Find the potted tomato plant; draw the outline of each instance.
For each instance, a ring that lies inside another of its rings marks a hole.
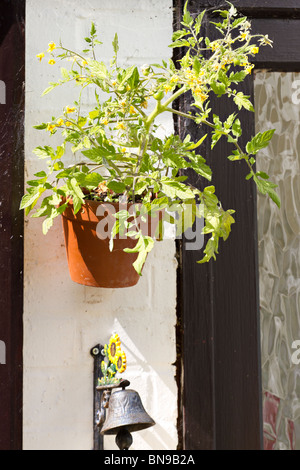
[[[48,54],[50,66],[59,60],[69,63],[69,68],[61,68],[61,77],[58,81],[50,83],[44,94],[67,84],[77,86],[80,91],[78,100],[72,104],[66,103],[61,114],[34,127],[53,136],[60,133],[61,143],[56,149],[48,145],[38,146],[34,151],[37,157],[48,161],[47,169],[36,174],[34,179],[29,180],[27,191],[22,200],[21,207],[27,215],[35,209],[32,217],[43,217],[43,233],[47,233],[56,217],[62,216],[71,276],[73,280],[82,284],[106,287],[124,287],[136,284],[141,274],[145,261],[157,238],[163,238],[163,223],[165,218],[176,225],[177,235],[192,225],[196,218],[205,218],[203,233],[208,236],[200,263],[216,258],[220,238],[226,240],[230,233],[234,210],[223,208],[211,183],[212,171],[199,151],[206,136],[194,143],[188,135],[183,141],[174,133],[160,136],[158,120],[162,114],[177,113],[203,127],[207,126],[212,129],[212,147],[223,137],[233,144],[232,154],[226,157],[233,161],[243,160],[250,170],[247,179],[253,179],[262,193],[267,194],[279,205],[275,187],[266,174],[255,170],[255,155],[268,144],[275,130],[267,130],[254,136],[243,149],[238,142],[242,132],[238,112],[243,108],[254,111],[249,98],[235,88],[254,69],[251,60],[261,46],[272,44],[267,36],[251,35],[251,25],[247,18],[239,15],[233,4],[218,12],[222,20],[214,25],[219,31],[219,39],[212,41],[207,37],[198,37],[205,11],[195,18],[190,15],[186,3],[180,29],[174,33],[171,47],[186,47],[186,53],[176,65],[172,61],[139,66],[121,67],[118,62],[119,42],[116,34],[113,41],[114,55],[109,65],[96,58],[96,49],[100,43],[94,23],[86,40],[86,49],[79,54],[61,44],[50,43],[48,50],[37,55],[40,61]],[[223,123],[210,107],[210,93],[220,96],[226,95],[236,103],[236,113],[232,114]],[[186,93],[192,93],[194,100],[192,111],[186,115],[172,108],[173,101]],[[202,191],[192,186],[183,174],[188,168],[208,182]],[[96,99],[88,112],[84,112],[81,103],[86,89],[93,89]],[[70,148],[75,158],[72,164],[66,164],[65,153]]]

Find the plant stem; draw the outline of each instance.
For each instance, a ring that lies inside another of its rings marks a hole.
[[[163,103],[161,105],[163,109],[163,111],[162,112],[166,110],[166,109],[173,101],[184,93],[186,92],[186,88],[184,86],[178,90],[169,98]]]
[[[242,157],[246,162],[249,168],[252,175],[255,175],[255,173],[252,166],[249,161],[248,155],[244,153],[237,141],[233,142],[233,143],[239,152]],[[176,110],[172,108],[166,108],[165,110],[173,113],[185,118],[188,118],[195,121],[196,118],[193,116]],[[202,122],[209,127],[213,129],[215,129],[215,125],[207,120],[203,120]],[[226,135],[225,132],[224,135]]]

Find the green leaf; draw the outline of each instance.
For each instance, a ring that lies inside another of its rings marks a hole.
[[[68,78],[69,80],[69,73],[67,69],[62,67],[61,70],[62,77],[67,80]]]
[[[233,217],[227,212],[224,212],[222,216],[221,225],[222,238],[226,241],[230,234],[231,230],[231,225],[236,222],[235,221]]]
[[[192,26],[194,21],[192,17],[187,9],[187,6],[188,2],[187,0],[184,6],[183,17],[183,18],[182,24],[189,27]]]
[[[194,198],[194,194],[192,190],[187,186],[179,182],[178,182],[164,178],[166,179],[162,179],[162,191],[164,192],[166,196],[170,197],[172,199],[178,198],[182,200],[192,199]]]
[[[138,84],[139,80],[139,73],[137,67],[134,65],[126,69],[124,76],[122,78],[121,84],[127,83],[133,88]]]
[[[222,70],[220,70],[218,74],[218,78],[219,82],[223,83],[224,84],[226,89],[227,89],[230,84],[230,80],[228,78],[226,73]]]
[[[260,150],[268,146],[270,141],[272,138],[275,131],[275,129],[273,129],[267,131],[263,133],[259,133],[254,137],[253,137],[251,141],[247,143],[246,148],[247,153],[250,154],[254,155]]]
[[[116,193],[123,193],[126,189],[126,185],[124,183],[116,181],[111,181],[111,182],[107,184],[108,188],[115,192]]]
[[[53,217],[50,216],[45,219],[42,225],[42,231],[45,236],[53,225]]]
[[[43,91],[42,96],[44,96],[50,92],[60,84],[58,83],[56,84],[54,84],[48,87]]]
[[[43,147],[39,146],[40,147],[36,147],[33,151],[40,159],[51,158],[54,156],[54,151],[52,147],[46,146]]]
[[[237,27],[243,23],[244,23],[248,20],[247,19],[246,17],[242,17],[237,19],[232,23],[232,29],[236,28]]]
[[[90,35],[93,36],[95,35],[97,31],[95,25],[93,21],[91,24],[91,28]]]
[[[203,143],[207,136],[207,134],[205,135],[196,143],[192,143],[188,148],[188,150],[195,150],[197,148]]]
[[[224,127],[227,131],[228,130],[232,127],[234,120],[236,116],[236,114],[234,113],[230,115],[224,123]]]
[[[22,210],[26,208],[31,207],[36,203],[39,198],[41,193],[40,193],[39,189],[37,189],[32,192],[24,195],[21,201],[20,208],[20,210]]]
[[[267,180],[269,179],[269,175],[264,172],[260,171],[256,173],[256,176],[258,176],[262,178]]]
[[[142,272],[142,269],[145,263],[148,254],[152,249],[154,245],[154,241],[151,237],[147,236],[144,236],[140,234],[140,236],[136,245],[133,249],[125,249],[123,250],[127,253],[139,253],[137,258],[135,262],[134,261],[133,266],[139,275],[141,276]]]
[[[82,154],[87,157],[92,161],[99,164],[102,164],[103,160],[103,156],[104,157],[108,155],[107,151],[105,152],[100,148],[93,148],[93,149],[82,151]]]
[[[34,126],[33,127],[34,129],[41,130],[45,130],[47,128],[47,124],[46,123],[42,123],[42,124]]]
[[[254,174],[253,178],[256,184],[258,189],[263,195],[268,194],[272,200],[276,203],[276,205],[280,208],[281,204],[279,196],[277,194],[274,189],[278,187],[276,184],[269,181],[265,179],[259,179],[256,174],[255,176]]]
[[[242,134],[242,132],[241,123],[239,119],[236,119],[232,126],[232,132],[236,137],[240,137]]]
[[[100,112],[99,109],[95,109],[97,110],[94,110],[90,112],[89,111],[89,115],[90,119],[94,120],[95,119],[98,117],[99,117]]]
[[[208,241],[204,250],[205,255],[203,259],[197,262],[197,263],[201,264],[205,262],[208,262],[211,258],[216,259],[215,253],[216,255],[218,252],[218,237],[211,237]]]
[[[189,157],[191,166],[197,174],[201,175],[202,176],[208,180],[211,181],[212,177],[212,172],[211,168],[207,165],[205,160],[202,156],[198,155],[194,155],[193,157]]]
[[[216,81],[212,81],[210,85],[214,93],[219,97],[226,93],[226,87],[224,83],[221,83]]]
[[[96,173],[91,173],[87,174],[80,172],[81,173],[76,173],[74,176],[81,187],[84,187],[88,189],[92,189],[97,188],[97,187],[102,180],[103,182],[103,178],[100,174]],[[57,177],[62,177],[59,175],[57,175]]]
[[[47,175],[45,171],[40,171],[42,172],[39,172],[33,175],[36,177],[39,178],[43,178],[47,176]]]
[[[221,138],[223,134],[223,132],[221,131],[216,130],[213,134],[212,136],[212,140],[211,147],[213,149],[217,143]]]
[[[281,202],[280,198],[276,192],[272,189],[271,188],[268,190],[268,194],[270,197],[275,203],[278,207],[279,209],[281,206]]]
[[[197,17],[195,21],[195,31],[197,35],[199,34],[203,18],[206,12],[206,10],[204,10],[204,11],[200,13]]]
[[[231,161],[238,161],[243,159],[244,157],[244,156],[240,154],[239,150],[233,150],[233,155],[228,156],[228,159]]]
[[[244,95],[242,92],[238,92],[234,97],[233,99],[240,111],[243,108],[247,109],[246,110],[254,112],[254,109],[252,104],[249,99],[249,96]]]
[[[196,56],[193,63],[193,69],[195,70],[196,74],[196,75],[200,75],[199,74],[201,70],[201,64],[197,56]]]
[[[131,75],[127,80],[127,82],[131,88],[135,88],[138,85],[139,81],[139,74],[137,66],[136,68],[135,66]]]
[[[106,78],[108,75],[107,67],[106,66],[103,62],[99,62],[95,60],[88,58],[90,59],[87,59],[89,68],[91,73],[93,74],[98,78],[102,80]]]
[[[117,33],[115,33],[114,39],[112,43],[115,54],[117,54],[119,50],[119,46],[118,37]]]
[[[185,29],[183,30],[178,30],[173,33],[172,40],[175,41],[178,39],[180,39],[190,33]]]
[[[73,199],[74,210],[74,214],[77,214],[81,208],[81,207],[84,203],[84,195],[81,189],[78,184],[77,180],[74,178],[70,179],[72,180],[67,181],[67,185]]]
[[[247,76],[247,72],[243,70],[235,73],[231,73],[229,78],[231,82],[236,83],[242,82],[245,78]]]
[[[170,167],[173,168],[183,169],[188,167],[188,164],[186,160],[182,157],[176,154],[171,150],[162,155],[162,160],[165,165]]]
[[[189,47],[190,45],[189,41],[185,39],[179,39],[173,42],[173,43],[168,46],[172,48],[181,47]]]

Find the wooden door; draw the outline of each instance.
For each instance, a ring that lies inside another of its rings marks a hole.
[[[229,449],[242,450],[263,448],[262,390],[261,383],[259,301],[256,190],[254,185],[243,180],[247,170],[228,161],[226,157],[231,148],[225,143],[211,151],[209,142],[203,153],[213,170],[213,182],[224,207],[236,209],[236,222],[229,240],[221,246],[217,261],[204,265],[195,264],[200,253],[185,250],[183,242],[178,282],[178,357],[180,393],[179,420],[180,447],[184,449]],[[263,48],[256,60],[256,68],[274,71],[296,71],[300,69],[300,0],[231,0],[239,11],[251,19],[253,32],[267,34],[274,42],[274,48]],[[205,8],[212,16],[215,9],[225,5],[224,1],[212,0],[189,0],[189,11],[196,16]],[[243,127],[243,145],[255,135],[255,114],[241,111],[240,116]],[[223,120],[236,109],[224,99],[212,98],[211,107]],[[192,123],[178,118],[177,131],[183,138],[187,133],[199,140],[200,130]],[[242,84],[241,90],[253,100],[254,78],[254,73]],[[175,1],[175,24],[179,24],[185,1]],[[177,104],[180,110],[186,111],[191,103],[182,101]],[[205,33],[212,37],[212,28],[208,21],[204,26]],[[192,178],[191,182],[201,189],[201,180]]]
[[[14,450],[21,449],[22,443],[22,322],[23,300],[23,215],[19,210],[20,199],[23,193],[24,165],[24,136],[23,123],[24,113],[25,45],[24,31],[25,9],[25,0],[1,0],[0,5],[0,163],[0,314],[0,335],[1,347],[0,370],[0,450]]]

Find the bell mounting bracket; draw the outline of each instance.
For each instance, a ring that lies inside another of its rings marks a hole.
[[[102,379],[103,375],[101,368],[101,362],[106,358],[102,353],[104,346],[100,344],[97,344],[89,351],[94,360],[93,387],[93,450],[104,450],[103,439],[103,435],[100,434],[101,429],[105,419],[106,410],[108,407],[109,400],[112,390],[116,388],[124,388],[130,385],[130,381],[121,379],[119,383],[99,386],[98,383],[98,379]]]
[[[101,403],[103,399],[104,390],[98,390],[98,379],[101,379],[103,376],[101,368],[101,362],[106,358],[102,353],[104,346],[100,344],[98,344],[92,348],[90,352],[94,360],[93,386],[93,442],[93,450],[104,450],[103,441],[103,437],[100,433],[99,425],[98,424],[101,411]]]

